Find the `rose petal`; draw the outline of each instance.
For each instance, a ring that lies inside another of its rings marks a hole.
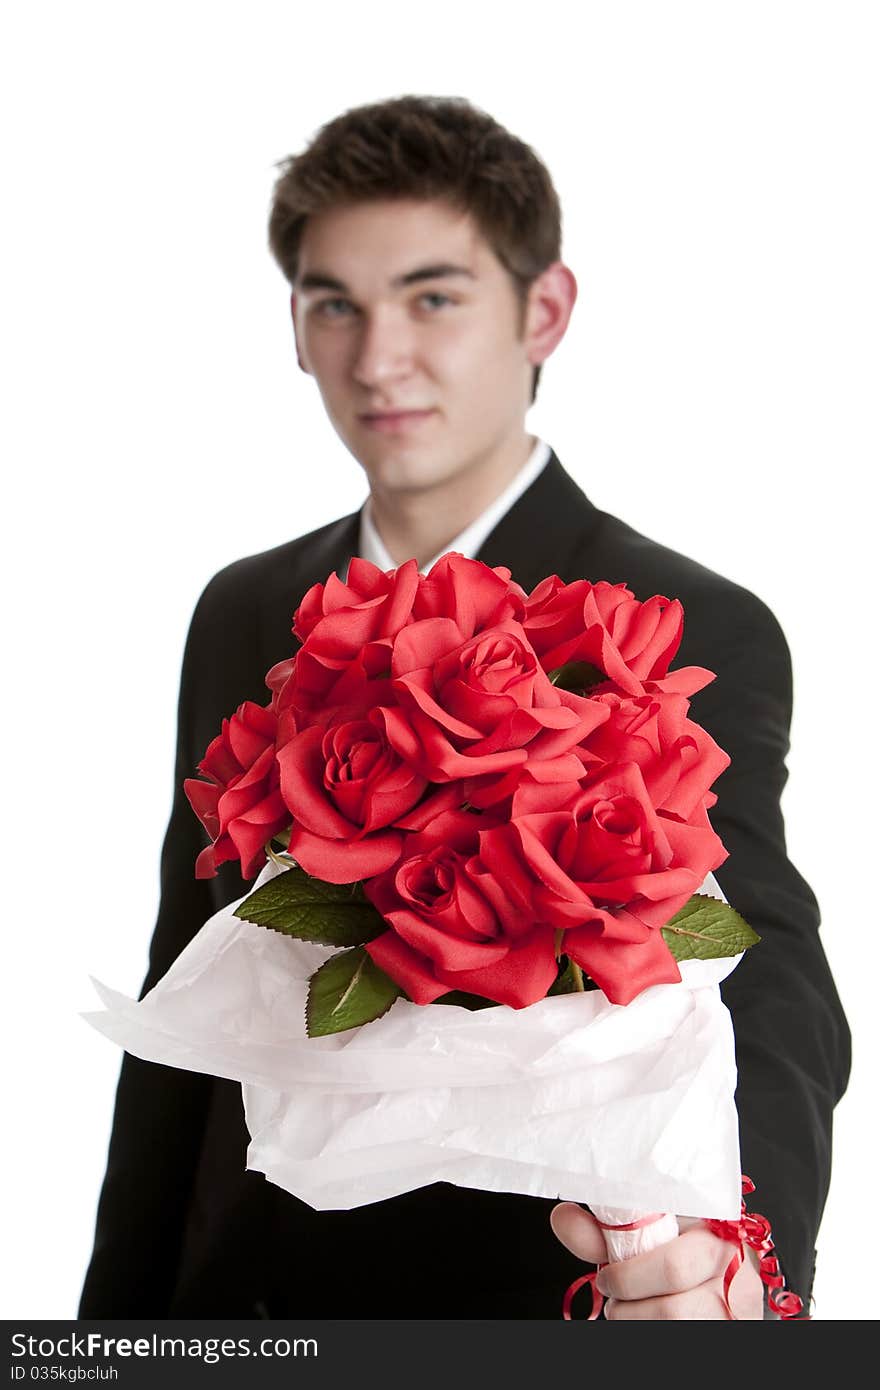
[[[290,832],[289,850],[297,863],[311,876],[336,884],[344,884],[362,881],[389,870],[400,856],[403,839],[402,833],[392,830],[379,832],[368,837],[340,840],[324,838],[295,823]]]

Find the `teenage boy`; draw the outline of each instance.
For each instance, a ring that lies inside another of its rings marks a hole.
[[[587,501],[546,443],[528,434],[524,420],[543,365],[565,334],[576,296],[575,278],[560,259],[560,208],[549,175],[532,150],[465,101],[409,97],[351,110],[332,122],[280,173],[270,219],[270,245],[289,281],[298,363],[317,383],[330,421],[367,476],[370,496],[360,512],[264,554],[238,561],[214,576],[197,605],[187,642],[181,682],[175,801],[162,855],[162,898],[144,991],[153,986],[206,919],[243,890],[228,864],[214,880],[196,881],[193,866],[204,841],[181,788],[226,716],[245,698],[265,704],[264,672],[289,653],[291,614],[308,588],[358,553],[386,570],[415,555],[423,569],[449,549],[508,566],[527,591],[547,574],[627,583],[641,599],[658,592],[683,600],[687,621],[679,661],[717,671],[717,680],[694,699],[694,714],[732,757],[711,818],[731,855],[716,875],[726,895],[763,938],[723,986],[736,1025],[743,1169],[757,1182],[756,1207],[770,1219],[789,1287],[809,1297],[815,1240],[830,1176],[831,1112],[849,1076],[849,1033],[821,946],[815,898],[786,856],[780,807],[791,710],[791,667],[784,638],[771,612],[751,593],[632,530]],[[82,1317],[236,1316],[554,1318],[582,1259],[601,1260],[605,1245],[590,1214],[572,1205],[438,1184],[354,1211],[317,1212],[245,1168],[246,1134],[238,1085],[125,1057]],[[722,1279],[732,1249],[694,1222],[673,1245],[607,1272],[611,1318],[723,1318]],[[762,1288],[753,1262],[746,1261],[730,1294],[738,1317],[762,1317]]]

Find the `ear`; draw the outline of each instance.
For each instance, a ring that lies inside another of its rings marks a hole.
[[[296,352],[299,369],[310,375],[309,369],[305,362],[300,342],[297,326],[297,319],[296,315],[297,303],[296,290],[291,292],[290,302],[291,316],[294,334]]]
[[[526,308],[524,334],[529,362],[534,366],[540,365],[551,355],[566,332],[577,296],[577,283],[573,272],[561,262],[555,262],[537,277],[530,287]]]

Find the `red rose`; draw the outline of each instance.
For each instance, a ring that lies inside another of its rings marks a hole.
[[[294,614],[293,631],[303,644],[324,619],[340,614],[347,614],[345,629],[352,652],[365,643],[383,637],[393,637],[409,620],[420,580],[417,561],[409,560],[395,570],[385,573],[368,561],[355,557],[350,561],[346,582],[332,573],[325,584],[316,584],[308,591]]]
[[[393,825],[416,806],[428,782],[404,762],[387,741],[384,724],[387,711],[378,708],[366,719],[336,724],[326,730],[314,725],[295,735],[277,752],[282,794],[293,819],[289,847],[294,858],[311,875],[332,883],[351,883],[385,871],[400,857],[404,833]]]
[[[690,825],[654,810],[639,768],[633,763],[611,766],[582,787],[571,788],[567,807],[516,815],[509,823],[483,832],[477,861],[471,865],[471,873],[503,919],[517,913],[564,930],[563,951],[584,968],[613,1003],[626,1004],[649,984],[680,980],[678,969],[659,931],[699,888],[708,872],[722,863],[727,853],[709,824],[704,807],[697,807]],[[564,787],[546,799],[552,804],[565,798]]]
[[[371,709],[396,702],[390,676],[391,645],[386,639],[368,644],[353,657],[346,652],[333,656],[334,644],[328,641],[321,648],[317,634],[296,655],[291,663],[280,663],[271,673],[275,687],[273,703],[279,722],[278,747],[283,746],[295,732],[314,725],[326,728],[331,724],[367,717]]]
[[[367,562],[353,559],[345,585],[335,576],[311,589],[295,614],[294,631],[305,643],[292,664],[281,663],[270,674],[284,742],[295,727],[365,716],[372,707],[396,703],[389,683],[391,647],[400,631],[415,621],[438,618],[448,634],[447,645],[459,643],[481,630],[524,610],[524,592],[510,581],[510,571],[493,569],[455,554],[444,556],[423,579],[414,560],[386,574]]]
[[[525,593],[511,578],[509,569],[502,567],[492,569],[480,562],[451,551],[440,558],[421,581],[413,607],[414,620],[441,617],[455,624],[461,642],[478,632],[502,623],[508,619],[521,620],[525,605]]]
[[[425,1004],[452,990],[463,990],[519,1009],[544,997],[557,975],[553,932],[517,915],[503,922],[470,876],[469,863],[479,843],[479,826],[485,823],[483,817],[459,810],[437,816],[423,832],[408,837],[405,858],[389,872],[365,884],[365,892],[389,924],[389,931],[365,946],[375,963],[404,989],[413,1002]]]
[[[644,694],[646,682],[683,694],[693,694],[714,677],[699,667],[683,668],[668,676],[669,666],[679,647],[683,631],[682,603],[657,594],[643,603],[623,584],[579,580],[567,585],[555,575],[540,583],[528,598],[523,625],[547,672],[574,661],[583,661],[595,667],[624,692],[635,695]]]
[[[415,559],[386,574],[370,563],[356,558],[351,561],[346,584],[332,574],[326,584],[311,588],[294,616],[294,631],[303,643],[284,682],[282,671],[275,667],[275,704],[287,734],[292,724],[301,728],[311,723],[328,723],[330,718],[351,719],[364,716],[370,708],[393,701],[389,680],[391,640],[412,618],[412,609],[420,581]]]
[[[595,758],[605,762],[633,762],[639,766],[652,807],[687,821],[699,806],[712,807],[718,798],[709,789],[716,779],[730,765],[730,758],[703,728],[688,718],[689,701],[682,696],[666,694],[628,698],[608,691],[596,698],[610,710],[608,720],[586,739],[580,751],[588,764]]]
[[[293,688],[291,679],[295,665],[295,656],[278,662],[270,669],[265,678],[265,684],[272,692],[270,707],[276,718],[276,749],[280,749],[297,731],[299,726],[297,713],[291,699]]]
[[[387,712],[388,737],[399,753],[433,782],[505,772],[530,760],[551,759],[567,753],[609,715],[605,707],[558,689],[550,683],[520,625],[510,619],[461,643],[456,623],[439,617],[413,623],[395,638],[392,660],[393,688],[401,704]]]
[[[183,786],[190,803],[214,842],[197,856],[196,878],[213,877],[220,863],[237,858],[241,859],[243,877],[252,879],[266,861],[264,845],[289,823],[290,817],[280,794],[278,769],[275,758],[276,719],[270,707],[263,708],[251,702],[244,702],[231,718],[223,721],[221,733],[211,742],[198,768],[210,781],[187,779]]]

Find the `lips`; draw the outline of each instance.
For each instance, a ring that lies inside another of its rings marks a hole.
[[[368,428],[387,432],[406,430],[417,426],[434,414],[434,408],[413,410],[400,410],[364,413],[359,416],[360,421]]]

